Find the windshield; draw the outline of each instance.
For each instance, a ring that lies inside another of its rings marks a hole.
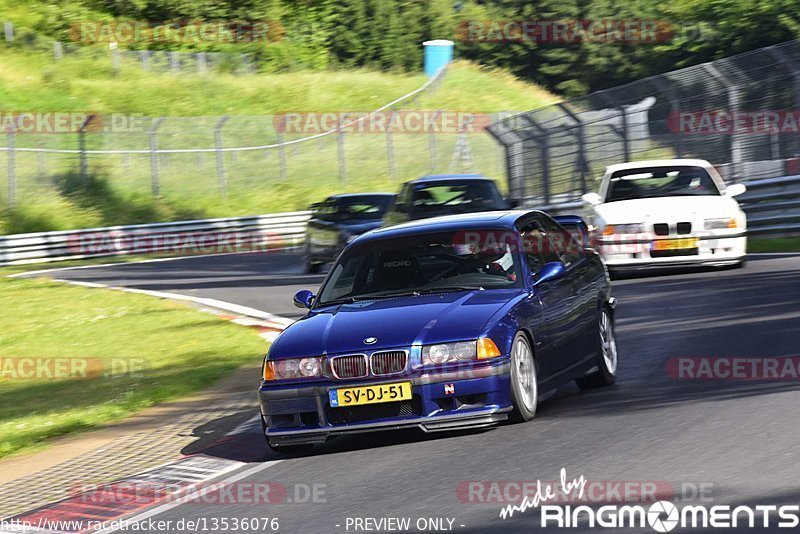
[[[719,191],[713,180],[706,170],[701,167],[690,166],[638,168],[614,172],[611,177],[605,201],[610,202],[644,198],[683,196],[720,195]]]
[[[368,243],[348,249],[332,268],[331,274],[320,293],[318,305],[323,306],[330,303],[404,295],[413,295],[422,293],[521,287],[518,272],[518,261],[509,244],[503,244],[493,248],[478,248],[463,242],[464,231],[455,232],[423,234]]]
[[[507,206],[494,183],[488,180],[472,180],[466,183],[444,183],[440,182],[414,185],[411,200],[414,212],[428,216],[456,212],[474,212],[506,209]]]

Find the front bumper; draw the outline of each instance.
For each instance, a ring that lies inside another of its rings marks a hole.
[[[634,240],[615,243],[610,246],[601,246],[600,251],[608,268],[613,271],[696,266],[700,265],[709,266],[719,266],[732,265],[741,261],[746,255],[746,234],[743,232],[732,235],[676,236],[658,239],[698,238],[698,248],[657,257],[651,252],[652,240],[646,240],[638,241]]]
[[[324,442],[329,436],[350,433],[417,428],[429,432],[489,426],[505,420],[511,408],[510,393],[510,363],[507,357],[494,362],[464,370],[428,372],[423,374],[377,379],[319,383],[306,386],[277,387],[272,384],[264,385],[258,390],[261,412],[266,428],[266,435],[272,444],[287,445]],[[400,403],[389,403],[340,408],[331,408],[328,399],[328,392],[333,389],[405,381],[412,382],[413,400]]]

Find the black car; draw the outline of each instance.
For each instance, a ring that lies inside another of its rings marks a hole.
[[[322,202],[314,204],[310,207],[312,214],[307,226],[305,254],[305,270],[309,273],[318,273],[321,265],[335,260],[346,244],[359,235],[381,226],[381,221],[396,195],[389,193],[365,193],[363,194],[345,194],[330,196]]]
[[[384,225],[392,225],[407,221],[455,214],[502,210],[517,207],[515,202],[504,198],[494,180],[478,174],[451,174],[449,175],[430,175],[405,183],[393,204],[384,218]]]

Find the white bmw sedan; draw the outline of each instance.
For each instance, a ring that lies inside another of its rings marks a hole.
[[[707,161],[690,159],[674,159],[633,162],[608,166],[602,179],[599,193],[587,193],[582,197],[587,206],[586,218],[594,227],[595,243],[610,270],[635,269],[661,266],[666,267],[701,264],[716,266],[742,264],[746,251],[746,216],[734,198],[746,191],[744,184],[726,185],[716,169]]]

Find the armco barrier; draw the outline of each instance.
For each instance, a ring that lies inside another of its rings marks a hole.
[[[134,225],[52,232],[21,234],[0,237],[0,265],[34,263],[107,256],[162,253],[174,255],[266,250],[298,245],[304,241],[306,223],[310,215],[308,210],[267,215]],[[800,234],[800,175],[744,182],[749,190],[737,199],[747,214],[749,235],[765,238]],[[557,214],[573,213],[580,214],[583,205],[576,199],[563,198],[563,202],[537,208]],[[534,199],[526,199],[525,206],[537,207]]]
[[[210,219],[49,232],[10,235],[0,237],[0,265],[24,264],[120,255],[153,254],[185,255],[247,251],[263,251],[297,245],[303,242],[306,224],[311,212],[302,211],[267,215]]]

